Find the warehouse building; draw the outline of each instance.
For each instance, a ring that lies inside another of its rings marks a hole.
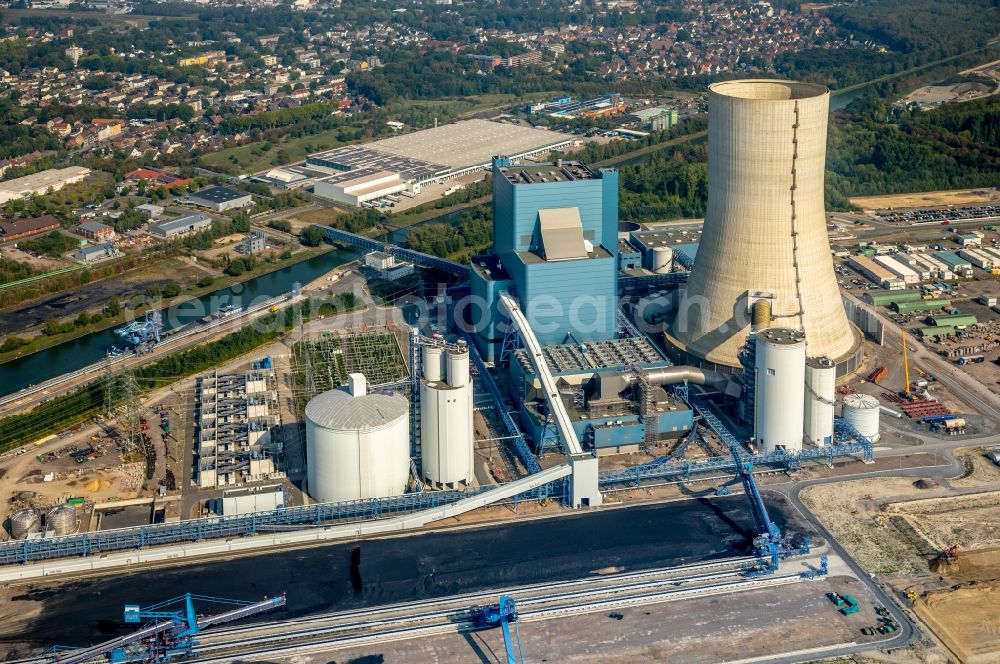
[[[140,213],[151,219],[155,219],[163,214],[166,209],[162,206],[147,203],[135,207],[135,210]]]
[[[201,191],[189,194],[188,198],[195,205],[213,210],[218,212],[222,212],[227,210],[248,207],[253,205],[251,194],[219,186],[205,189]]]
[[[315,195],[338,202],[354,206],[361,206],[365,203],[387,197],[407,189],[407,183],[401,179],[399,173],[367,168],[347,172],[316,182],[314,188]]]
[[[73,254],[73,258],[81,263],[88,264],[96,263],[112,259],[121,255],[121,252],[111,244],[107,243],[103,243],[82,247]]]
[[[14,241],[42,233],[58,230],[60,226],[59,220],[52,215],[45,215],[40,217],[20,219],[9,221],[0,219],[0,242],[7,242]]]
[[[315,179],[314,191],[317,195],[355,206],[403,191],[408,195],[419,193],[423,184],[436,183],[490,169],[494,154],[507,154],[511,160],[526,160],[572,145],[575,140],[573,135],[478,119],[464,121],[392,137],[364,145],[348,146],[307,156],[306,169],[326,172],[331,176]],[[270,184],[274,170],[254,177]],[[346,184],[359,192],[344,191]]]
[[[149,226],[148,233],[154,236],[162,238],[169,238],[181,236],[201,230],[209,227],[212,222],[210,216],[200,213],[163,221]]]
[[[11,200],[28,198],[34,195],[43,195],[51,191],[57,191],[68,185],[80,182],[86,178],[91,172],[89,168],[75,166],[58,169],[50,169],[19,178],[0,183],[0,204]]]
[[[904,280],[870,258],[866,256],[853,256],[848,260],[851,267],[886,290],[900,290],[904,288],[905,284]]]

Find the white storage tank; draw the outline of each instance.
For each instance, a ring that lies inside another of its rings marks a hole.
[[[809,358],[806,362],[805,379],[804,429],[805,440],[817,446],[824,446],[832,444],[834,431],[834,416],[836,377],[835,363],[828,357]]]
[[[447,380],[430,380],[426,371],[421,386],[421,450],[422,472],[427,481],[439,487],[457,488],[461,484],[469,484],[474,476],[473,391],[469,367],[469,352],[464,343],[447,352]]]
[[[349,387],[328,391],[311,399],[305,408],[308,493],[318,502],[357,500],[405,494],[410,470],[408,400],[402,395],[368,394],[365,376],[351,373]]]
[[[804,403],[806,346],[804,334],[798,330],[774,327],[762,330],[756,334],[756,353],[755,438],[760,451],[766,454],[781,448],[790,451],[801,451],[804,428],[804,409],[791,405]]]
[[[423,370],[423,375],[427,380],[436,381],[440,381],[444,379],[444,349],[442,346],[431,344],[424,345],[422,356]]]
[[[844,397],[843,404],[843,418],[850,424],[862,435],[875,442],[879,437],[880,403],[874,396],[864,394],[849,394]]]
[[[668,246],[655,246],[652,250],[652,268],[655,273],[661,274],[670,272],[673,260],[673,249]]]

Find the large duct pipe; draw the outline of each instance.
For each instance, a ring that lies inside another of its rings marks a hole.
[[[709,385],[721,390],[725,388],[729,380],[726,376],[714,371],[691,366],[673,366],[665,368],[651,370],[644,372],[646,380],[651,384],[661,386],[688,382],[700,385]],[[624,376],[625,383],[631,383],[637,381],[637,374],[631,373]]]

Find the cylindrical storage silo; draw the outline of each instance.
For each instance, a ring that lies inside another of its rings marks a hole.
[[[652,248],[652,270],[656,273],[661,274],[670,272],[673,260],[673,249],[668,246],[657,246]]]
[[[48,511],[45,517],[45,531],[53,531],[56,536],[61,536],[73,534],[77,531],[78,523],[76,509],[68,505],[59,505]]]
[[[421,462],[423,475],[430,482],[440,487],[448,486],[454,488],[471,482],[474,476],[473,395],[473,388],[470,382],[454,388],[443,382],[421,381]]]
[[[850,424],[862,435],[873,441],[879,439],[880,404],[877,398],[866,394],[849,394],[844,397],[843,406],[843,419]]]
[[[444,376],[444,348],[440,346],[431,344],[426,344],[423,349],[423,376],[426,380],[435,382],[443,380]]]
[[[403,395],[353,394],[342,388],[320,394],[312,399],[305,408],[308,493],[319,502],[355,500],[400,495],[405,492],[410,470],[408,402]]]
[[[470,383],[470,372],[469,363],[470,357],[468,349],[461,345],[456,349],[447,352],[447,382],[452,387],[461,387]]]
[[[828,357],[809,358],[806,362],[805,378],[804,431],[806,440],[817,446],[824,446],[832,444],[834,429],[834,416],[836,372],[835,363]]]
[[[806,346],[804,334],[800,331],[786,328],[769,328],[756,333],[755,374],[755,419],[756,441],[762,453],[769,453],[779,448],[798,452],[802,447],[804,416],[803,409],[796,406],[804,403]]]
[[[10,518],[10,523],[11,535],[13,539],[24,539],[41,531],[41,522],[39,513],[35,510],[31,508],[16,511]]]

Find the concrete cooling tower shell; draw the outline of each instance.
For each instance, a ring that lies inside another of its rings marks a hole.
[[[787,81],[747,80],[717,83],[709,87],[709,148],[708,205],[696,260],[669,336],[678,350],[685,352],[692,360],[738,368],[738,352],[750,330],[751,292],[771,295],[770,325],[805,330],[809,356],[828,356],[839,362],[860,352],[861,335],[849,324],[837,285],[827,233],[824,203],[824,178],[829,92],[825,87]]]

